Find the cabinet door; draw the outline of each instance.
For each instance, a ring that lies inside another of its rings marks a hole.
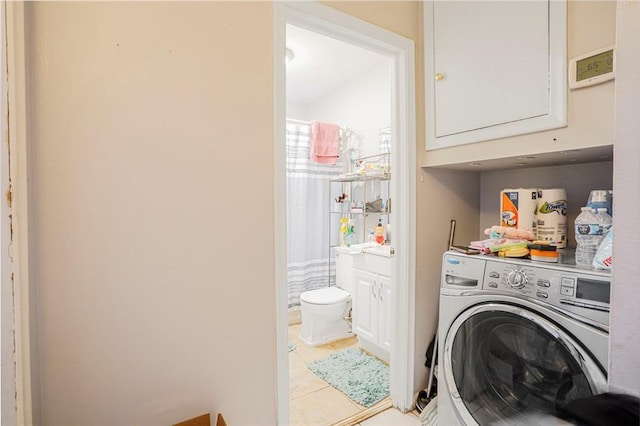
[[[355,294],[353,300],[353,326],[355,334],[372,342],[377,342],[378,334],[379,307],[377,302],[378,290],[376,281],[377,275],[366,271],[354,269],[355,281]]]
[[[566,21],[566,3],[559,1],[437,1],[425,3],[425,75],[427,102],[427,150],[565,126],[566,122]]]
[[[379,304],[379,336],[378,344],[387,351],[391,351],[392,327],[392,317],[393,295],[390,277],[378,276],[377,278],[379,289],[379,294],[378,298]]]

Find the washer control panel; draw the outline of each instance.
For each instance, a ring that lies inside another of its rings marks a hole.
[[[511,259],[480,255],[468,255],[449,251],[443,255],[441,292],[464,294],[471,292],[487,292],[525,298],[591,319],[605,325],[609,325],[609,309],[611,276],[610,272],[579,269],[574,265],[558,264],[551,265],[523,259]]]
[[[495,260],[487,257],[484,275],[482,282],[482,289],[507,293],[533,299],[539,302],[556,306],[561,309],[591,318],[601,323],[609,324],[609,316],[610,275],[603,272],[581,270],[574,268],[563,269],[562,267],[549,268],[529,261]]]

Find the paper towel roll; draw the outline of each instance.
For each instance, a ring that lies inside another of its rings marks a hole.
[[[516,189],[505,189],[501,191],[500,218],[500,222],[501,226],[512,227],[519,229],[527,229],[535,232],[536,224],[537,195],[538,191],[536,188],[520,188]]]
[[[567,245],[567,203],[566,190],[557,188],[553,189],[542,189],[538,191],[537,202],[537,240],[551,241],[559,248],[565,248]]]

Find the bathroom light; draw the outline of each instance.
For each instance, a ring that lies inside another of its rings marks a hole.
[[[292,62],[294,58],[294,54],[292,50],[290,48],[286,48],[285,55],[285,60],[287,64],[291,63]]]

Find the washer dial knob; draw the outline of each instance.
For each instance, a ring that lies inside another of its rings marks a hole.
[[[510,286],[515,289],[522,289],[527,283],[527,277],[525,273],[521,270],[515,269],[509,273],[507,277],[507,281]]]

